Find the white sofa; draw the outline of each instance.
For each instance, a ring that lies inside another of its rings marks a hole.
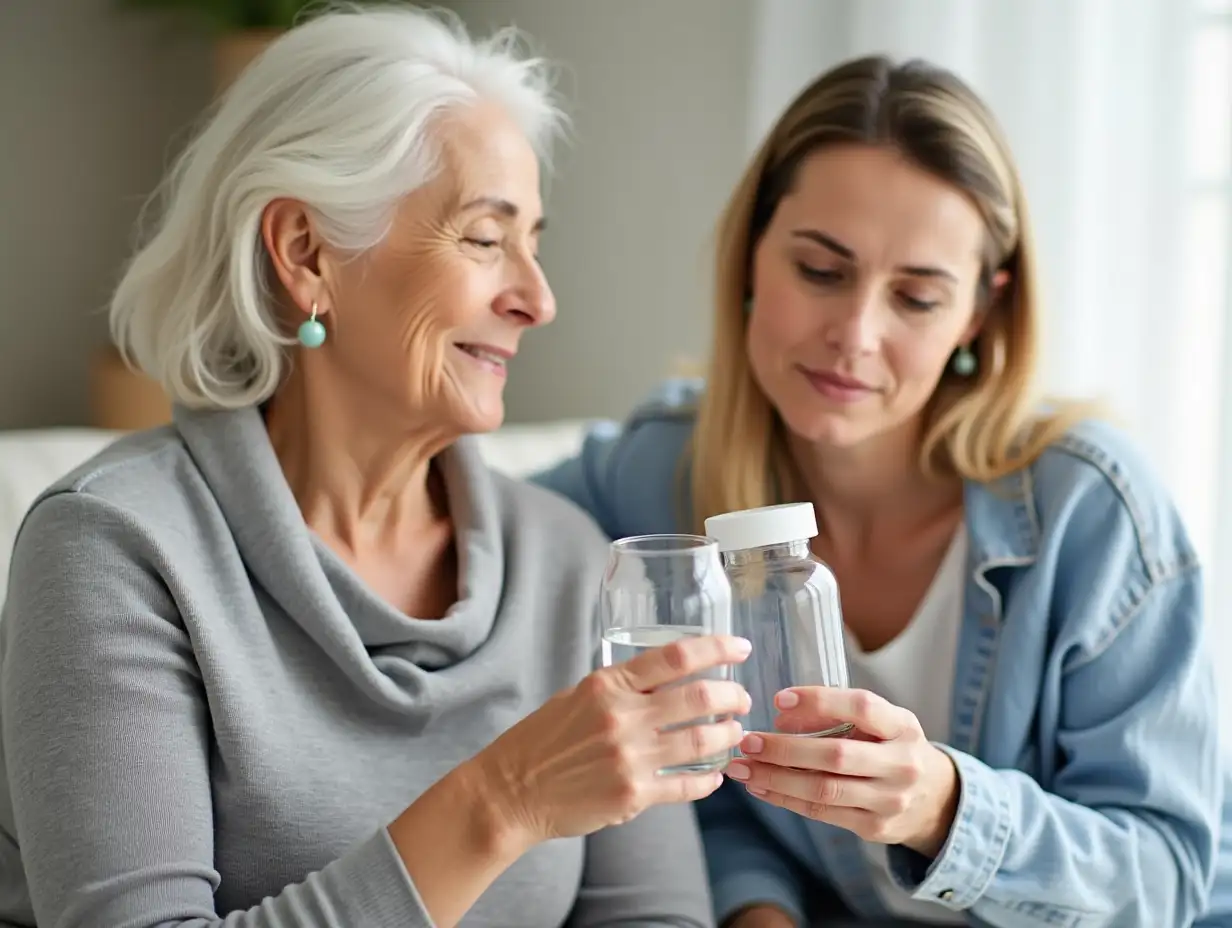
[[[4,601],[12,545],[22,517],[39,492],[116,438],[118,434],[100,430],[63,428],[55,429],[0,432],[0,603]],[[564,457],[576,450],[580,444],[585,423],[578,421],[562,421],[536,425],[511,425],[479,439],[484,455],[492,467],[514,476],[523,476]]]

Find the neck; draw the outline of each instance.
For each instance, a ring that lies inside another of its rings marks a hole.
[[[320,534],[336,538],[354,550],[369,541],[436,523],[447,514],[443,482],[431,461],[457,437],[427,423],[413,424],[381,403],[360,402],[352,391],[335,387],[339,378],[328,372],[314,369],[316,359],[304,358],[268,404],[266,422],[272,446],[307,524]]]
[[[956,477],[926,477],[920,469],[918,455],[921,423],[916,421],[850,448],[833,448],[792,438],[792,454],[805,487],[819,514],[819,533],[829,549],[856,558],[877,547],[880,539],[899,538],[935,521],[962,503],[962,481]]]

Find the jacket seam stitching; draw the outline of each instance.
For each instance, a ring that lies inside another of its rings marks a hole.
[[[1194,562],[1179,564],[1163,573],[1152,581],[1132,603],[1118,616],[1114,616],[1110,625],[1111,631],[1103,635],[1091,651],[1076,659],[1062,670],[1062,676],[1067,676],[1095,661],[1106,652],[1135,618],[1139,615],[1154,593],[1169,583],[1199,572],[1199,566]]]
[[[1166,579],[1188,562],[1183,558],[1173,565],[1166,564],[1148,543],[1147,523],[1136,497],[1130,490],[1129,483],[1108,463],[1107,456],[1100,453],[1094,444],[1071,435],[1064,435],[1053,446],[1066,454],[1093,467],[1111,487],[1129,515],[1137,544],[1137,552],[1143,570],[1153,586]]]

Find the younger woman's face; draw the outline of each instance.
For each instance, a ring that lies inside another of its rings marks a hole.
[[[752,310],[747,329],[747,346],[754,376],[789,428],[806,441],[850,447],[907,425],[920,416],[958,346],[969,343],[978,331],[977,295],[986,233],[982,215],[964,193],[910,163],[894,150],[860,145],[825,147],[804,161],[754,251],[751,276]]]

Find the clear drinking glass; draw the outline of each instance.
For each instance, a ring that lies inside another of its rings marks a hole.
[[[714,540],[684,533],[627,537],[612,543],[600,593],[603,665],[620,664],[647,650],[693,636],[731,634],[731,587]],[[697,773],[723,769],[731,754],[726,751],[693,763],[661,770],[660,774]],[[713,679],[730,679],[731,666],[721,666],[698,675]],[[673,728],[715,722],[715,718],[701,718]],[[691,677],[671,685],[679,685],[697,677]]]
[[[801,686],[849,687],[849,671],[844,645],[842,612],[837,581],[828,567],[810,552],[809,540],[817,534],[815,511],[811,503],[793,503],[740,511],[710,517],[705,521],[706,531],[717,541],[732,588],[732,632],[753,642],[751,657],[735,669],[735,680],[749,692],[753,707],[744,721],[746,730],[812,737],[832,737],[848,735],[853,725],[835,720],[814,720],[804,728],[789,724],[774,705],[774,696],[783,689]]]

